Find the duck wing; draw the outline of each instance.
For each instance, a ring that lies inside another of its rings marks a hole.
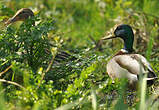
[[[122,55],[119,55],[114,57],[116,62],[117,63],[123,68],[130,72],[131,73],[136,75],[148,73],[148,78],[149,78],[148,80],[156,79],[157,77],[154,71],[150,65],[150,64],[146,59],[146,58],[141,55],[137,54],[126,54]]]

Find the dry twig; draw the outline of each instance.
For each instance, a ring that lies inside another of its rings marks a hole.
[[[10,66],[5,69],[4,71],[0,72],[0,77],[9,70],[12,66],[11,64]]]
[[[20,87],[20,88],[25,89],[23,86],[15,82],[4,80],[6,79],[0,79],[0,82],[4,82],[10,84]]]

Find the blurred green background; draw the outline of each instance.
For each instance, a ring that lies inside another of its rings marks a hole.
[[[106,34],[108,30],[110,30],[115,24],[126,23],[124,24],[129,24],[134,27],[135,30],[138,30],[145,34],[146,39],[148,40],[153,27],[158,25],[158,16],[159,12],[157,10],[159,6],[157,0],[149,1],[151,0],[142,0],[138,1],[134,0],[119,0],[115,1],[111,0],[71,0],[67,1],[61,0],[48,0],[34,1],[26,0],[22,1],[15,0],[11,1],[1,1],[1,15],[4,16],[11,17],[18,9],[23,8],[28,8],[32,9],[35,14],[39,13],[40,12],[41,19],[45,19],[48,17],[54,17],[57,23],[56,24],[58,27],[58,31],[61,32],[65,33],[63,37],[66,40],[70,41],[70,43],[67,43],[76,48],[80,46],[85,46],[87,47],[92,45],[89,36],[91,36],[96,40],[98,40]],[[145,28],[147,29],[142,29]]]

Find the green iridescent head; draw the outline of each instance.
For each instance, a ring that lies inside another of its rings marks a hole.
[[[124,40],[124,49],[130,52],[134,51],[133,50],[134,35],[133,31],[131,27],[131,26],[125,24],[121,24],[123,25],[119,25],[115,30],[114,33],[115,37],[119,37]]]

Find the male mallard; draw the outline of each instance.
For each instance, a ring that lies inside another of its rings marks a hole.
[[[109,39],[116,38],[120,37],[119,38],[123,39],[124,43],[124,48],[119,51],[118,53],[114,55],[112,59],[108,62],[107,67],[107,71],[108,75],[112,78],[113,81],[116,78],[127,78],[131,87],[132,85],[134,88],[134,84],[136,86],[137,81],[138,82],[140,74],[147,74],[147,82],[149,85],[153,84],[154,81],[157,77],[155,73],[149,63],[146,59],[146,58],[139,54],[132,54],[133,50],[134,34],[132,29],[131,26],[123,24],[121,25],[120,25],[115,29],[114,34],[115,36],[107,38],[106,38],[103,40]]]
[[[19,10],[18,10],[16,14],[5,23],[7,25],[8,25],[17,21],[23,21],[27,19],[32,16],[34,16],[34,13],[32,12],[33,11],[27,8],[23,8]]]

